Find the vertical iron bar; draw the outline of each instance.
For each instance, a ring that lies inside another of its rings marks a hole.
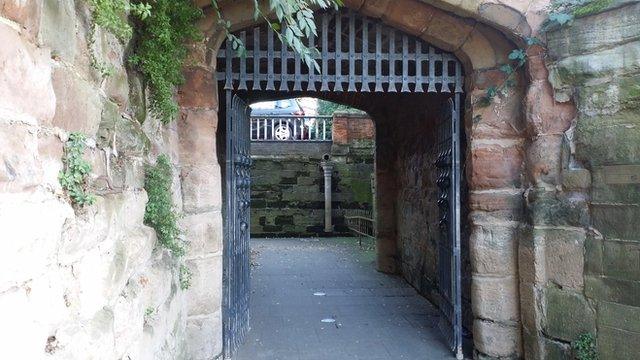
[[[362,46],[362,52],[361,56],[362,60],[362,69],[361,92],[370,92],[369,81],[369,52],[368,25],[368,21],[366,17],[362,17],[362,37],[363,41]]]
[[[316,91],[317,89],[315,81],[316,81],[315,71],[315,67],[312,65],[313,66],[308,66],[308,75],[309,73],[308,81],[306,89],[308,91]],[[315,34],[311,33],[309,37],[309,48],[311,49],[315,49]],[[314,55],[314,59],[317,60],[316,58]]]
[[[423,80],[422,55],[422,41],[418,40],[415,40],[415,55],[416,69],[415,92],[424,92],[423,86],[424,78]]]
[[[348,33],[349,41],[349,73],[348,77],[349,81],[348,90],[349,92],[353,92],[357,91],[355,84],[355,61],[356,63],[355,54],[355,37],[356,33],[355,28],[355,20],[353,11],[349,11],[349,35]]]
[[[427,91],[430,92],[434,92],[436,91],[435,82],[436,82],[435,78],[436,56],[434,48],[431,46],[429,46],[428,64],[429,68],[428,84],[428,88]]]
[[[267,26],[267,70],[268,68],[267,75],[267,79],[266,90],[275,90],[275,86],[274,83],[275,79],[274,70],[274,60],[275,56],[274,51],[274,32],[271,26]]]
[[[408,83],[409,79],[408,66],[409,57],[408,52],[409,51],[408,46],[408,39],[407,35],[403,34],[402,37],[402,85],[401,92],[408,92],[410,91]]]
[[[253,39],[253,83],[252,90],[261,90],[260,77],[260,30],[259,26],[254,28]]]
[[[334,54],[335,64],[335,76],[334,91],[339,92],[344,91],[342,80],[342,44],[341,40],[342,32],[342,17],[341,13],[337,12],[335,16],[335,50]]]
[[[225,45],[226,65],[226,69],[225,67],[226,75],[226,80],[224,88],[226,90],[232,90],[233,88],[232,78],[233,76],[233,68],[232,64],[233,56],[231,45],[228,40]]]
[[[279,91],[289,91],[287,79],[288,75],[288,50],[287,46],[284,41],[281,41],[281,69],[280,80]],[[286,29],[283,28],[283,34]]]
[[[375,88],[375,92],[383,92],[382,79],[382,29],[380,23],[376,23],[376,45],[375,64],[376,68],[375,73],[376,71],[375,80],[376,81]]]
[[[295,52],[294,57],[294,85],[293,90],[296,91],[300,91],[302,90],[301,83],[301,60],[299,52]]]
[[[328,14],[324,13],[322,16],[322,30],[321,34],[322,50],[322,70],[321,79],[322,77],[321,91],[329,91],[328,78],[328,71],[329,73],[328,62],[329,52],[328,45]]]
[[[396,46],[396,32],[394,28],[389,28],[389,50],[388,55],[389,67],[388,88],[388,92],[397,92],[396,81],[395,77],[396,77],[395,65],[396,59],[396,52],[395,54]]]
[[[240,56],[240,72],[238,89],[241,90],[246,90],[247,88],[247,79],[246,64],[247,60],[246,56]],[[242,44],[246,44],[246,31],[242,31],[240,34],[240,38],[242,42]]]

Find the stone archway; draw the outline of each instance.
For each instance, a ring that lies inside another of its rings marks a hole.
[[[482,2],[434,1],[434,6],[415,0],[360,0],[346,2],[348,6],[369,16],[380,18],[387,24],[420,37],[446,50],[454,52],[464,63],[467,76],[466,128],[468,137],[467,174],[470,189],[471,257],[473,274],[471,283],[475,349],[481,354],[491,357],[521,357],[526,349],[527,356],[539,356],[540,315],[537,311],[536,280],[528,274],[535,274],[542,265],[538,264],[531,240],[522,230],[531,227],[523,198],[524,190],[528,183],[547,185],[557,181],[558,156],[546,158],[540,155],[550,152],[560,153],[560,139],[573,117],[572,106],[554,104],[540,48],[531,51],[528,72],[520,75],[520,86],[510,90],[508,95],[483,108],[475,101],[491,86],[500,82],[504,78],[498,67],[508,62],[508,54],[524,36],[530,36],[541,22],[536,12],[529,9],[529,2],[519,2],[513,7]],[[213,208],[202,201],[214,203],[219,199],[219,192],[204,189],[220,189],[219,176],[208,176],[219,172],[220,155],[211,158],[209,150],[216,150],[216,144],[204,137],[215,138],[216,129],[211,120],[217,118],[218,103],[217,86],[214,75],[216,53],[223,39],[223,33],[214,26],[214,17],[210,14],[201,24],[207,35],[207,41],[195,49],[193,66],[186,69],[187,84],[179,91],[182,114],[178,130],[181,135],[192,137],[192,130],[203,130],[191,144],[194,149],[184,149],[185,153],[208,153],[204,157],[187,156],[183,169],[183,191],[202,192],[191,216],[202,216]],[[250,2],[229,2],[222,6],[234,29],[247,27],[253,23],[252,13],[246,9]],[[220,301],[203,293],[203,300],[214,312]],[[204,314],[194,313],[189,323],[200,330],[207,327],[197,320]],[[219,236],[208,245],[219,249],[222,242]],[[534,107],[535,103],[541,101],[548,105],[544,108]],[[213,210],[217,220],[221,216],[218,210]]]

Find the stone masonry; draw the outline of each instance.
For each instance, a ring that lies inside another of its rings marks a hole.
[[[206,11],[200,25],[205,34],[203,43],[195,44],[185,73],[186,83],[176,94],[181,108],[179,119],[164,127],[148,113],[142,79],[126,67],[127,46],[99,28],[89,45],[90,10],[84,0],[0,0],[0,262],[0,358],[50,359],[215,359],[221,352],[222,230],[224,133],[218,125],[219,93],[214,76],[217,50],[225,37],[208,0],[193,1]],[[472,331],[476,359],[570,359],[572,342],[585,333],[595,334],[601,359],[630,359],[640,353],[639,177],[640,79],[640,3],[632,0],[595,1],[589,12],[566,27],[542,33],[541,26],[547,17],[549,0],[347,0],[345,5],[455,54],[464,63],[466,156],[468,276],[465,286],[470,302],[468,326]],[[376,122],[376,199],[378,230],[378,269],[387,272],[401,272],[426,294],[438,286],[432,280],[435,261],[429,250],[437,241],[430,228],[434,210],[424,201],[430,197],[427,149],[411,150],[398,135],[410,109],[433,109],[438,99],[425,95],[401,98],[397,94],[369,93],[365,95],[325,94],[367,111]],[[144,166],[161,154],[168,154],[174,166],[174,197],[190,248],[186,261],[194,276],[190,290],[180,291],[175,262],[157,246],[154,231],[142,223],[147,196],[143,188]],[[97,204],[75,212],[57,180],[64,143],[73,131],[85,132],[89,140],[85,157],[92,163],[91,186],[98,196]],[[484,108],[478,101],[490,86],[499,85],[505,76],[500,70],[512,49],[525,48],[526,37],[538,36],[545,46],[529,46],[527,66],[517,73],[517,85]],[[234,30],[253,25],[252,1],[223,0],[220,8]],[[105,80],[91,65],[90,52],[116,70]]]

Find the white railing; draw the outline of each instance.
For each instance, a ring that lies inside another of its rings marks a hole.
[[[272,141],[276,142],[297,141],[332,141],[332,116],[251,116],[251,141]]]

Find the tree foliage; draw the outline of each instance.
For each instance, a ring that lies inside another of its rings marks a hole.
[[[319,51],[315,48],[310,48],[304,43],[304,39],[317,35],[317,27],[314,19],[313,8],[326,9],[332,7],[336,9],[343,5],[343,0],[268,0],[269,11],[276,15],[277,21],[273,21],[260,9],[259,0],[253,0],[254,20],[262,19],[268,23],[280,40],[280,41],[299,54],[304,62],[309,68],[313,67],[318,71],[320,70],[318,64],[314,58],[319,56]],[[212,0],[212,6],[217,13],[220,20],[220,24],[227,30],[227,37],[234,50],[235,50],[241,55],[245,53],[245,49],[244,45],[240,39],[229,31],[231,25],[229,21],[225,20],[218,4],[219,0]]]

